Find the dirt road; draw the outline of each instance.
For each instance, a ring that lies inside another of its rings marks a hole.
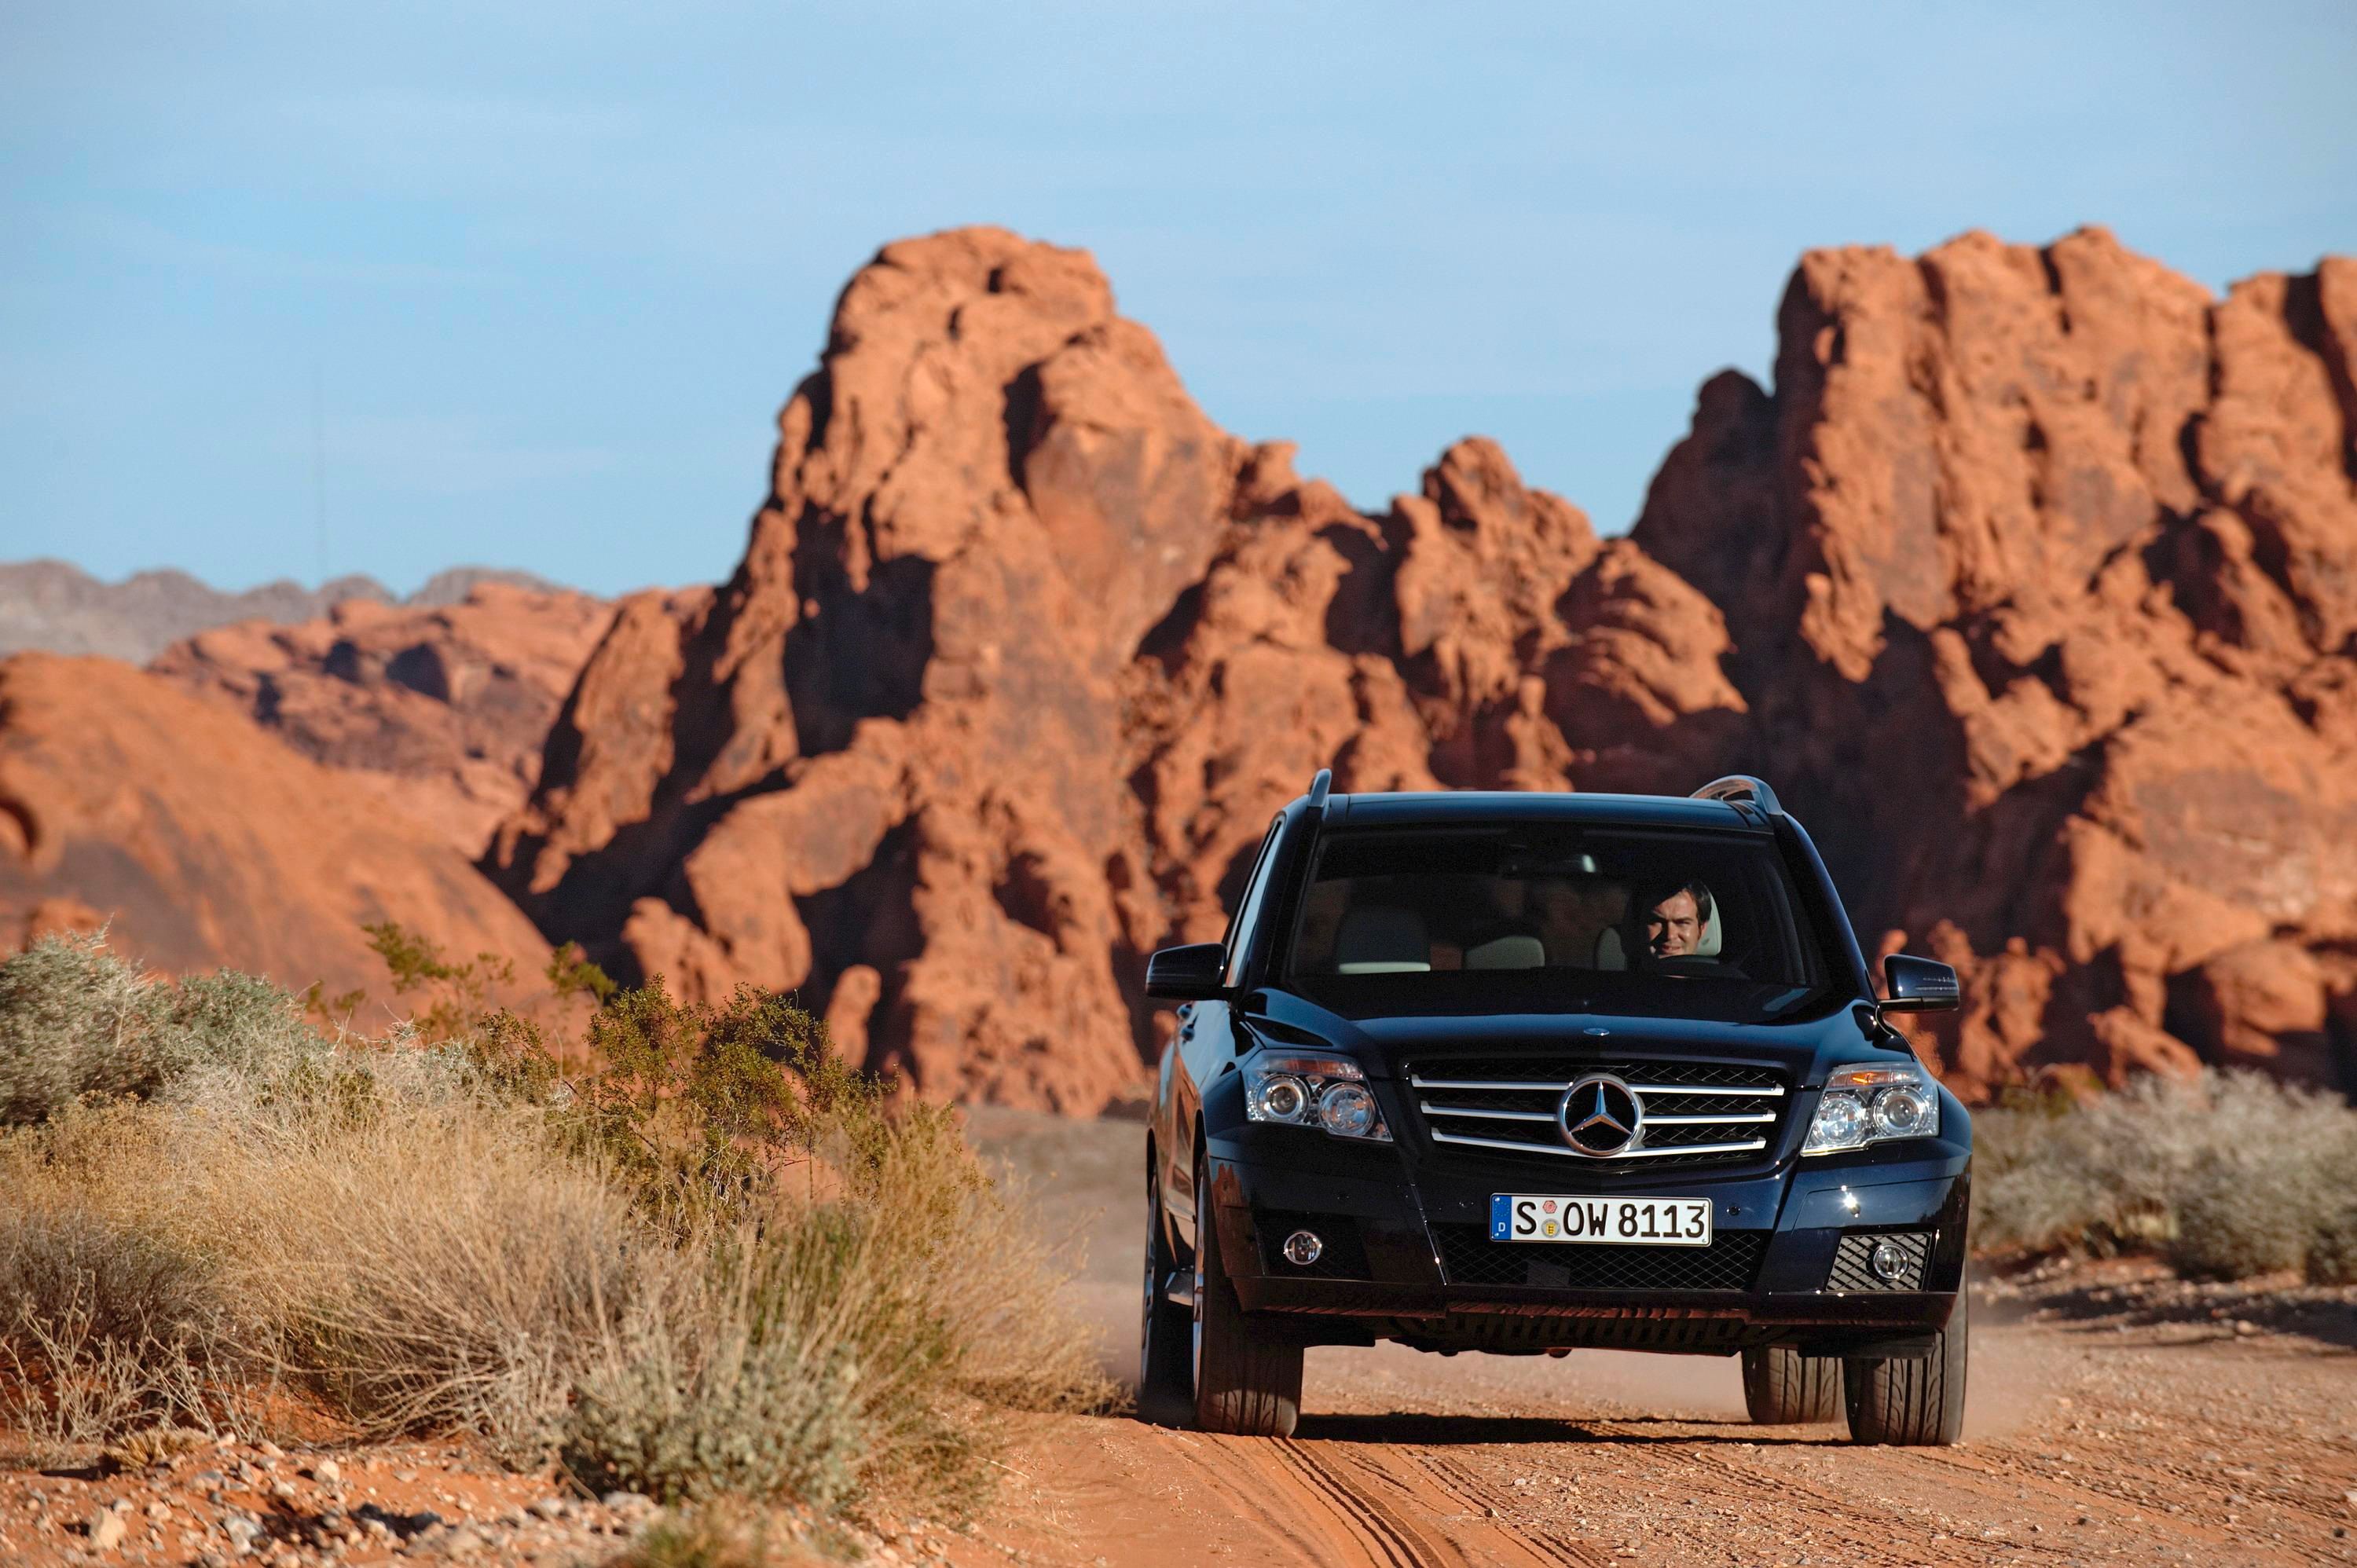
[[[1745,1422],[1734,1361],[1579,1352],[1563,1360],[1424,1356],[1394,1347],[1310,1352],[1299,1434],[1277,1443],[1167,1431],[1114,1417],[1055,1423],[1027,1443],[1005,1502],[980,1536],[957,1547],[959,1563],[1431,1564],[1652,1563],[2357,1563],[2357,1294],[2309,1292],[2291,1298],[2151,1287],[2117,1270],[1978,1299],[1966,1443],[1948,1451],[1854,1448],[1839,1426],[1762,1428]],[[1133,1197],[1141,1130],[1116,1123],[1049,1123],[997,1112],[976,1120],[977,1138],[1031,1176],[1043,1217],[1092,1242],[1083,1290],[1104,1337],[1109,1369],[1125,1370],[1135,1321]]]

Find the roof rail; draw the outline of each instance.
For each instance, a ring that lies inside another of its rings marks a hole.
[[[1321,768],[1315,774],[1308,793],[1308,805],[1313,809],[1322,807],[1328,800],[1332,781],[1331,768]]]
[[[1773,815],[1781,814],[1781,803],[1772,789],[1763,779],[1751,776],[1737,774],[1720,778],[1692,792],[1691,799],[1721,800],[1730,803],[1749,803],[1765,814]]]

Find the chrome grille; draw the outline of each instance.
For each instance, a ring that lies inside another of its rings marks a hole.
[[[1596,1165],[1653,1169],[1737,1163],[1756,1157],[1774,1144],[1790,1097],[1784,1075],[1770,1068],[1676,1060],[1628,1060],[1566,1063],[1558,1058],[1457,1058],[1409,1065],[1408,1089],[1435,1144],[1469,1149],[1552,1155]],[[1635,1144],[1600,1158],[1573,1150],[1564,1139],[1557,1112],[1563,1092],[1579,1079],[1601,1072],[1629,1084],[1644,1106],[1644,1126]]]

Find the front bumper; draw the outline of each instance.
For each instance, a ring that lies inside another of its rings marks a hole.
[[[1699,1172],[1634,1182],[1508,1163],[1418,1169],[1392,1145],[1355,1145],[1296,1128],[1245,1124],[1211,1140],[1208,1150],[1224,1263],[1246,1311],[1266,1315],[1265,1329],[1314,1344],[1395,1339],[1427,1349],[1526,1352],[1597,1346],[1709,1355],[1783,1343],[1813,1354],[1925,1355],[1953,1310],[1964,1275],[1969,1197],[1970,1147],[1932,1138],[1733,1176]],[[1505,1191],[1588,1196],[1699,1197],[1713,1201],[1714,1247],[1691,1249],[1488,1243],[1489,1197]],[[1844,1238],[1896,1235],[1922,1256],[1910,1288],[1891,1289],[1859,1275]],[[1322,1257],[1306,1269],[1286,1262],[1280,1245],[1294,1229],[1311,1229],[1327,1243]]]

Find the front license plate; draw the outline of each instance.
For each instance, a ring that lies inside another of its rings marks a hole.
[[[1676,1246],[1708,1246],[1712,1240],[1712,1203],[1702,1198],[1638,1198],[1501,1194],[1491,1198],[1491,1240]]]

